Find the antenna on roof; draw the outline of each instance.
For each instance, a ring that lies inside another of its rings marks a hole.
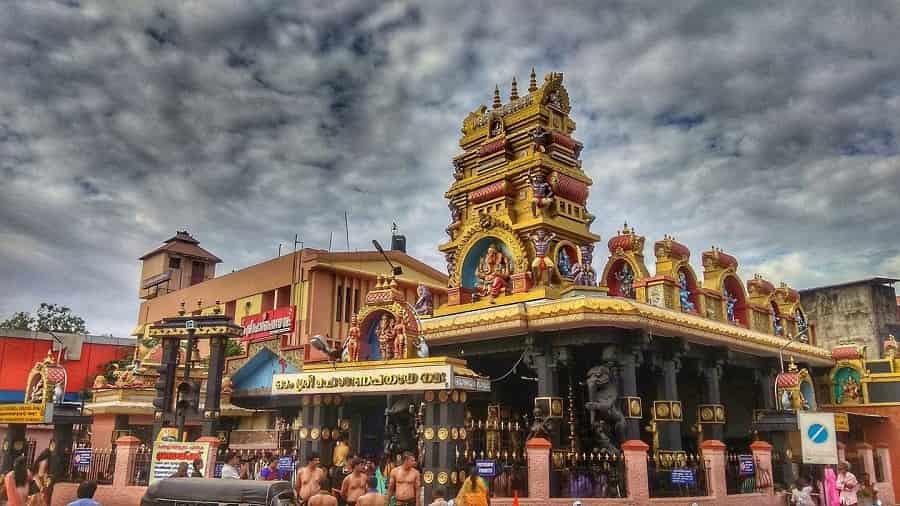
[[[328,251],[330,252],[332,251],[333,237],[333,230],[330,234],[329,244]]]
[[[282,252],[282,243],[279,242],[278,245],[277,257],[280,257]]]
[[[299,239],[299,234],[295,233],[294,244],[294,251],[298,250],[297,249],[298,244],[300,245],[300,249],[303,249],[303,243],[304,242]]]
[[[348,212],[345,210],[344,214],[345,222],[346,241],[347,247],[347,252],[351,251],[350,244],[349,228],[348,217]]]

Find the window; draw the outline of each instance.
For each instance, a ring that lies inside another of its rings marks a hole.
[[[181,267],[181,258],[177,257],[170,257],[169,260],[169,268],[172,269],[180,269]]]
[[[354,308],[353,312],[358,314],[360,308],[359,304],[360,300],[360,292],[359,288],[358,288],[354,290]]]
[[[344,301],[343,292],[343,286],[338,284],[337,288],[336,303],[336,312],[335,310],[336,320],[334,321],[340,322],[342,318],[343,312],[343,299]]]
[[[348,323],[350,322],[351,315],[352,309],[351,299],[352,291],[350,287],[347,287],[345,291],[346,292],[345,297],[345,310],[344,321]]]

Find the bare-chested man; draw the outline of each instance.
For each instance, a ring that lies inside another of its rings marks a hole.
[[[422,506],[419,493],[421,483],[419,471],[415,468],[416,462],[415,456],[410,452],[404,452],[401,466],[391,471],[388,486],[388,499],[395,498],[395,506]]]
[[[377,490],[378,482],[377,478],[373,475],[368,482],[368,492],[358,498],[356,506],[387,506],[387,498],[385,495],[379,494]]]
[[[324,470],[319,466],[320,462],[320,458],[317,454],[313,453],[308,456],[307,465],[300,469],[297,484],[298,489],[297,494],[302,504],[305,504],[314,495],[320,491],[321,487],[320,483],[326,478]],[[327,482],[325,488],[327,489]]]
[[[315,495],[311,496],[306,504],[308,506],[338,506],[337,499],[328,492],[328,479],[324,477],[318,482],[318,491]]]
[[[367,483],[367,477],[364,472],[365,466],[362,460],[358,458],[353,458],[350,462],[351,473],[345,477],[342,483],[340,494],[348,506],[355,506],[359,497],[366,493]]]

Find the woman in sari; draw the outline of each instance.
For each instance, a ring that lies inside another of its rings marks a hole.
[[[455,506],[490,506],[490,499],[487,484],[478,475],[477,468],[472,467],[467,477],[462,483],[458,494],[454,503]]]
[[[7,506],[26,506],[28,499],[29,482],[31,477],[26,465],[26,461],[24,456],[20,454],[14,461],[12,470],[5,475],[4,480],[4,487],[7,500]]]

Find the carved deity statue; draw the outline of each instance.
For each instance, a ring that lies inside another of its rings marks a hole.
[[[724,294],[726,301],[726,312],[727,320],[734,323],[736,316],[735,311],[737,300],[726,288]]]
[[[476,275],[479,281],[479,283],[477,295],[481,297],[489,297],[492,302],[498,296],[506,292],[508,279],[511,273],[511,262],[495,244],[492,244],[480,261]]]
[[[615,404],[618,398],[618,385],[614,382],[609,366],[595,366],[588,370],[585,382],[588,401],[584,406],[590,413],[590,422],[592,426],[599,420],[609,424],[619,442],[624,441],[626,420],[624,416]]]
[[[530,234],[529,238],[533,243],[535,251],[535,258],[532,264],[532,274],[535,284],[550,286],[553,277],[555,272],[555,267],[553,261],[547,255],[551,241],[555,239],[556,234],[552,232],[548,233],[544,229],[539,229],[534,233]]]
[[[592,257],[594,248],[593,244],[588,244],[580,246],[581,257],[581,261],[573,266],[572,273],[573,280],[576,285],[585,286],[596,286],[596,274],[592,265]]]
[[[382,360],[388,360],[392,358],[393,338],[393,332],[392,319],[387,313],[381,317],[376,331],[379,343],[379,348]]]
[[[681,310],[685,312],[692,312],[696,311],[695,305],[690,299],[691,291],[690,293],[690,288],[685,272],[681,270],[678,274],[679,295],[680,297]]]
[[[418,298],[414,307],[416,314],[421,315],[432,315],[434,307],[432,293],[424,284],[418,284],[417,291]]]
[[[355,362],[359,361],[359,355],[361,344],[361,332],[358,323],[357,317],[354,313],[351,318],[351,324],[346,342],[347,358],[345,359],[349,362]]]
[[[591,426],[592,451],[596,453],[600,453],[604,451],[616,453],[617,449],[610,436],[610,429],[608,424],[601,420],[596,420]]]
[[[843,385],[843,393],[841,403],[847,400],[854,401],[861,401],[861,390],[859,382],[856,381],[852,375],[848,375]]]
[[[618,272],[614,273],[614,277],[619,283],[619,295],[623,297],[634,298],[634,274],[628,262],[622,262],[622,267]]]
[[[445,254],[445,260],[447,268],[447,272],[450,277],[450,281],[448,281],[448,288],[454,288],[452,279],[454,273],[456,269],[456,251],[450,251]]]
[[[527,439],[539,438],[550,439],[552,430],[549,418],[544,415],[540,407],[535,407],[533,411],[533,421],[530,428],[529,434]]]
[[[453,238],[455,233],[460,227],[462,223],[462,214],[459,208],[451,201],[448,205],[451,215],[451,223],[446,229],[447,234],[449,235],[451,239]]]
[[[534,218],[538,217],[539,211],[542,213],[551,210],[554,199],[554,193],[551,186],[547,181],[545,176],[540,172],[535,173],[530,169],[528,175],[529,183],[531,187],[533,195],[531,202],[531,206]]]
[[[774,334],[779,336],[783,334],[784,330],[781,317],[776,314],[773,320],[773,328]]]
[[[572,274],[573,265],[566,248],[560,248],[557,263],[557,269],[561,277],[571,278]]]
[[[394,324],[393,329],[394,340],[393,345],[393,357],[396,359],[401,359],[406,358],[407,335],[406,330],[406,322],[405,322],[407,314],[405,309],[401,309],[399,315]]]

